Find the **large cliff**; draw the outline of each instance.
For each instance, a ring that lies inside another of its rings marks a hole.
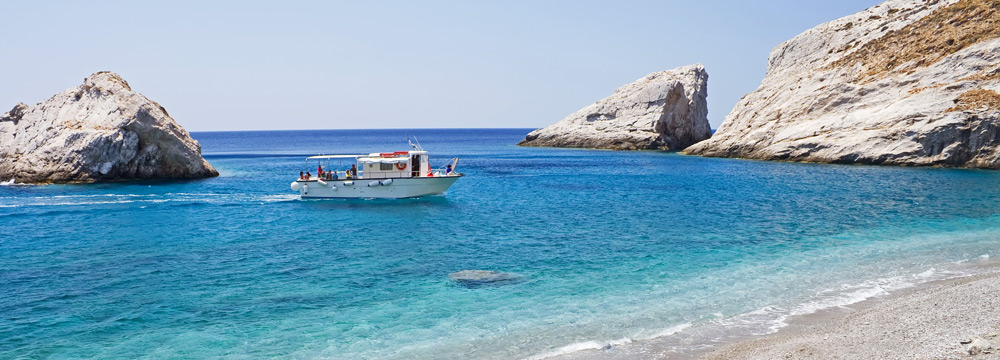
[[[218,172],[202,158],[200,146],[189,134],[170,117],[162,106],[134,91],[119,75],[109,72],[98,72],[85,79],[83,84],[55,95],[43,102],[30,107],[22,103],[0,117],[0,179],[6,181],[13,178],[18,183],[61,183],[119,181],[139,179],[172,178],[190,179],[217,176]]]
[[[519,145],[526,146],[575,147],[623,150],[658,149],[679,150],[711,136],[707,115],[707,85],[708,75],[702,65],[696,64],[650,74],[634,82],[617,89],[613,95],[589,105],[548,127],[531,132]]]
[[[817,26],[776,47],[771,54],[766,75],[759,88],[743,97],[711,138],[686,149],[685,153],[709,156],[817,162],[1000,168],[1000,27],[1000,0],[890,0],[861,12]]]

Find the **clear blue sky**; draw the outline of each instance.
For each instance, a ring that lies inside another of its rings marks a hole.
[[[309,1],[156,1],[82,2],[14,1],[0,3],[0,80],[0,113],[20,101],[34,105],[55,93],[80,84],[84,77],[101,69],[119,72],[137,91],[162,104],[179,123],[190,131],[223,130],[485,127],[544,127],[611,93],[618,87],[651,73],[701,61],[709,73],[709,120],[716,129],[741,96],[760,85],[771,48],[809,28],[875,5],[876,0],[680,1],[540,1]]]

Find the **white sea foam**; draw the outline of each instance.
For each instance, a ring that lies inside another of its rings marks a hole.
[[[15,185],[15,178],[12,177],[10,180],[6,181],[0,181],[0,186],[6,186]]]
[[[555,350],[528,357],[526,360],[538,360],[552,358],[586,350],[598,350],[609,349],[613,347],[631,343],[635,340],[628,338],[623,338],[606,342],[588,341],[575,343],[561,347]]]
[[[973,275],[971,271],[942,270],[934,268],[912,275],[883,278],[864,282],[859,284],[845,285],[838,290],[821,292],[813,297],[816,298],[797,307],[792,311],[790,315],[801,315],[814,313],[821,310],[837,307],[847,306],[904,289],[914,287],[928,282],[955,278],[964,276]]]
[[[684,324],[667,329],[652,336],[639,338],[636,342],[617,349],[618,355],[633,354],[641,357],[651,346],[668,352],[685,353],[751,336],[757,336],[771,334],[788,325],[787,321],[791,317],[815,313],[822,310],[847,306],[929,282],[976,274],[975,270],[941,270],[933,267],[922,272],[904,276],[889,277],[853,284],[848,284],[820,291],[800,304],[787,307],[775,306],[767,306],[735,316],[725,317],[720,313],[714,314],[715,318],[696,325]],[[570,347],[561,348],[561,353],[552,352],[555,357],[570,354],[569,350],[607,349],[598,342],[574,344]],[[600,356],[570,356],[591,359]]]
[[[615,340],[607,341],[587,341],[570,344],[554,350],[531,356],[525,359],[532,360],[536,360],[560,357],[578,352],[590,350],[608,350],[616,347],[633,343],[637,341],[645,341],[667,336],[675,335],[694,325],[690,323],[684,323],[654,332],[651,335],[638,337],[635,339],[627,337]]]
[[[156,194],[87,194],[83,195],[56,195],[41,197],[33,197],[29,199],[36,199],[59,198],[84,198],[107,197],[148,197],[159,196]]]
[[[684,353],[750,336],[758,336],[774,333],[787,326],[790,318],[829,309],[847,306],[933,281],[972,275],[975,270],[962,268],[952,270],[930,267],[922,271],[906,275],[885,277],[857,283],[848,283],[818,291],[797,304],[785,306],[766,306],[737,315],[725,317],[721,312],[697,324],[687,323],[677,325],[661,330],[610,341],[598,340],[583,341],[570,344],[532,356],[526,359],[543,359],[558,358],[583,359],[600,358],[605,351],[613,351],[619,356],[648,354],[649,346],[663,351]]]
[[[713,341],[728,341],[727,338],[733,338],[741,334],[757,336],[771,334],[786,326],[788,317],[811,314],[824,310],[847,306],[929,282],[971,275],[973,273],[962,271],[948,271],[931,268],[923,272],[906,276],[887,277],[855,284],[846,284],[834,289],[828,289],[820,291],[803,303],[787,308],[768,306],[742,314],[709,322],[702,327],[718,327],[715,331],[703,328],[699,331],[708,334],[715,334]]]
[[[275,202],[294,201],[299,199],[299,195],[291,194],[285,195],[269,195],[261,196],[259,200],[265,202]]]
[[[693,326],[693,324],[689,323],[685,323],[674,326],[658,331],[647,337],[644,337],[639,340],[649,340],[662,337],[674,335],[679,333]]]
[[[36,197],[24,198],[25,202],[21,204],[0,204],[1,208],[32,207],[57,206],[62,207],[71,206],[104,205],[146,203],[160,203],[177,202],[218,204],[223,203],[269,203],[298,200],[298,195],[291,194],[271,195],[237,194],[184,193],[183,193],[169,193],[165,194],[98,194],[76,195],[56,195],[44,197]]]

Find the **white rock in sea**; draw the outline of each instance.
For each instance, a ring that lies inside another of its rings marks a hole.
[[[993,0],[890,0],[861,12],[817,26],[778,46],[771,52],[767,72],[759,88],[743,97],[710,139],[686,149],[685,153],[706,156],[817,162],[1000,168],[1000,34],[1000,2]]]
[[[119,75],[111,72],[98,72],[85,79],[83,84],[54,95],[49,99],[30,107],[21,103],[0,117],[0,180],[14,178],[19,183],[61,183],[118,181],[138,179],[169,178],[189,179],[217,176],[218,172],[202,158],[200,144],[191,138],[188,132],[175,122],[159,104],[134,91]]]
[[[707,73],[701,63],[650,74],[616,90],[614,94],[582,109],[548,127],[533,131],[518,145],[527,146],[575,147],[625,150],[657,149],[679,150],[712,136],[707,117]]]
[[[495,271],[483,270],[463,270],[449,274],[449,277],[453,280],[467,287],[476,287],[486,285],[492,285],[517,281],[521,278],[515,274]]]

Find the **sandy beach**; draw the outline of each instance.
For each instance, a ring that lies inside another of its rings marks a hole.
[[[836,309],[791,319],[789,326],[775,334],[756,339],[734,343],[704,354],[701,359],[958,359],[970,358],[1000,359],[1000,272],[932,283],[886,297],[869,300],[846,308]]]

